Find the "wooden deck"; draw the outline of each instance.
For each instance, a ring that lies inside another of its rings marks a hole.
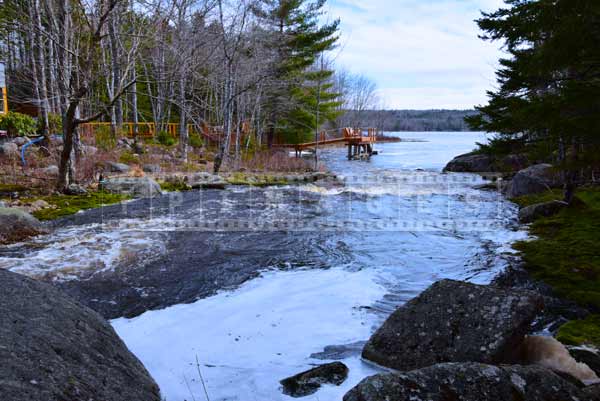
[[[280,144],[273,147],[294,149],[298,157],[302,151],[319,148],[319,146],[339,144],[345,144],[348,148],[348,160],[369,157],[374,154],[373,146],[377,141],[377,130],[373,128],[362,129],[358,128],[342,128],[340,137],[328,138],[325,132],[321,133],[318,141],[295,144]]]

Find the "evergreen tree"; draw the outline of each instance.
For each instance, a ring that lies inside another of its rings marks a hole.
[[[269,146],[273,143],[276,132],[283,134],[285,140],[296,142],[307,140],[315,130],[319,113],[319,125],[336,117],[333,112],[336,105],[334,99],[338,96],[331,92],[332,86],[329,81],[334,71],[321,68],[316,72],[314,68],[316,62],[325,52],[334,48],[338,38],[339,19],[328,24],[321,25],[319,21],[326,0],[309,1],[305,0],[263,0],[261,6],[255,10],[257,15],[268,24],[269,34],[272,38],[273,58],[272,84],[269,96],[268,140]]]
[[[510,57],[500,60],[501,67],[497,72],[499,89],[489,93],[489,104],[478,109],[480,115],[467,119],[473,128],[498,133],[496,143],[507,143],[535,153],[537,157],[555,162],[561,170],[565,183],[565,200],[570,202],[576,187],[583,179],[586,172],[599,164],[600,136],[600,46],[600,2],[592,0],[507,0],[508,7],[485,15],[477,22],[488,40],[503,40]]]

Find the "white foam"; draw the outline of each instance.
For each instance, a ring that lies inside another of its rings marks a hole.
[[[26,243],[13,245],[12,248],[22,248],[26,253],[26,257],[0,257],[0,267],[32,277],[61,281],[80,279],[88,279],[97,274],[120,267],[125,268],[140,267],[167,252],[163,232],[168,230],[168,219],[161,218],[148,220],[126,219],[121,221],[116,226],[95,224],[61,228],[48,235],[37,237]]]
[[[189,305],[177,305],[164,310],[147,312],[135,319],[119,319],[112,321],[113,326],[128,346],[141,360],[158,383],[167,401],[180,401],[191,398],[192,392],[197,400],[205,399],[194,360],[199,359],[202,373],[211,400],[286,400],[291,399],[280,392],[278,380],[310,368],[312,364],[325,363],[308,357],[313,353],[322,351],[325,346],[354,343],[368,338],[377,318],[359,307],[370,305],[383,296],[385,289],[374,282],[374,270],[349,271],[341,267],[328,270],[315,270],[263,273],[262,277],[247,283],[234,292],[225,292]],[[304,398],[308,400],[338,400],[364,377],[375,372],[374,368],[363,364],[356,355],[343,361],[350,367],[350,378],[341,386],[324,386],[317,394]]]

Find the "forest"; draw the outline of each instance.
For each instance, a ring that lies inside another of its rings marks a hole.
[[[0,5],[0,57],[5,63],[11,109],[38,116],[37,133],[41,135],[62,134],[65,143],[61,154],[58,190],[64,189],[74,180],[77,157],[81,152],[80,128],[88,122],[107,121],[111,137],[118,138],[123,132],[132,134],[136,141],[147,123],[152,123],[158,137],[175,128],[180,160],[186,162],[191,145],[217,137],[214,164],[215,173],[223,165],[246,157],[277,142],[296,143],[314,137],[324,126],[335,129],[345,122],[340,119],[346,109],[366,110],[376,105],[377,87],[367,78],[336,67],[330,56],[337,46],[340,20],[325,20],[323,9],[326,1],[218,0],[94,0],[80,1],[58,0],[5,0]],[[5,120],[8,129],[28,123],[12,112]]]

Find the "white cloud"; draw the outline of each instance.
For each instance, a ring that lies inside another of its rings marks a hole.
[[[490,11],[503,6],[502,0],[440,0],[434,1],[412,0],[331,0],[329,17],[340,17],[342,21],[341,50],[336,59],[343,66],[353,71],[365,74],[376,80],[390,108],[470,108],[485,101],[485,92],[495,84],[494,70],[500,55],[499,45],[485,42],[478,38],[479,32],[474,20],[480,16],[480,10]]]

